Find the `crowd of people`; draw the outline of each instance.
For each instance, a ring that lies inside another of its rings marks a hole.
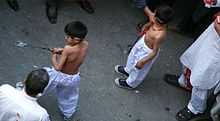
[[[46,15],[50,23],[55,24],[57,21],[57,0],[46,0]],[[88,0],[78,0],[75,2],[79,3],[80,7],[86,11],[86,12],[90,14],[94,13],[94,9]],[[9,5],[12,10],[17,11],[20,9],[19,5],[17,1],[18,0],[7,0],[7,4]]]
[[[79,21],[69,22],[65,27],[64,30],[68,44],[61,48],[54,48],[52,53],[51,62],[54,68],[45,68],[32,71],[23,82],[24,86],[21,92],[6,83],[0,87],[0,111],[5,113],[0,113],[0,119],[5,121],[12,118],[17,120],[19,119],[31,121],[33,120],[50,121],[49,116],[46,110],[39,105],[36,101],[39,96],[47,94],[56,88],[57,90],[57,98],[58,106],[65,120],[70,120],[75,112],[79,95],[80,74],[79,69],[86,57],[88,49],[88,43],[85,39],[88,31],[86,25]],[[168,83],[184,89],[191,92],[191,97],[186,107],[177,112],[176,116],[175,116],[178,121],[188,121],[197,116],[205,112],[207,100],[213,92],[218,96],[220,88],[220,21],[220,17],[216,17],[220,14],[216,13],[210,24],[199,36],[195,38],[195,42],[184,52],[180,58],[182,65],[182,75],[166,74],[163,79]],[[140,85],[150,70],[151,66],[159,55],[160,47],[162,43],[166,40],[167,26],[173,16],[173,11],[172,7],[175,1],[176,0],[136,0],[137,5],[145,12],[149,19],[142,24],[138,24],[140,31],[140,38],[132,47],[127,59],[126,66],[118,65],[114,67],[115,72],[126,77],[126,79],[118,78],[114,80],[115,85],[121,88],[129,89],[133,89]],[[211,8],[205,8],[205,5],[211,7],[220,7],[220,0],[214,0],[210,3],[205,0],[203,1],[196,0],[192,3],[196,6],[190,13],[190,22],[188,17],[183,19],[179,25],[181,31],[184,31],[184,27],[194,27],[201,18],[206,15]],[[48,18],[51,23],[56,23],[57,15],[57,7],[56,0],[47,0],[47,6],[46,11]],[[201,119],[204,121],[219,120],[218,116],[220,113],[220,106],[219,101],[217,101],[210,113],[211,115],[209,119]],[[90,5],[87,0],[78,1],[81,7],[89,13],[93,13],[94,9]],[[15,11],[19,10],[19,6],[16,0],[7,0],[8,5]],[[196,15],[197,9],[198,10],[204,11]],[[7,109],[4,105],[8,104]]]

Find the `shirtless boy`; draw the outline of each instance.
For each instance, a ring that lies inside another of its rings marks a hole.
[[[87,33],[87,29],[86,25],[81,22],[77,21],[75,21],[67,24],[64,29],[66,35],[66,39],[68,44],[63,48],[54,48],[54,52],[51,58],[53,68],[45,68],[50,76],[50,80],[48,85],[43,93],[47,93],[51,91],[55,88],[57,88],[57,95],[58,105],[60,110],[64,116],[64,120],[69,120],[72,116],[74,114],[77,103],[80,79],[79,70],[80,66],[83,62],[86,56],[88,48],[88,42],[84,40],[85,37]]]
[[[115,78],[114,82],[117,86],[122,88],[131,89],[136,88],[143,80],[149,71],[153,63],[159,54],[160,46],[164,41],[166,37],[167,25],[167,24],[171,19],[173,14],[173,10],[167,5],[163,4],[156,8],[155,13],[149,12],[148,11],[148,15],[151,21],[150,22],[143,26],[141,33],[143,35],[139,41],[134,45],[128,57],[126,66],[124,67],[120,65],[116,65],[114,69],[117,73],[124,75],[128,79]]]

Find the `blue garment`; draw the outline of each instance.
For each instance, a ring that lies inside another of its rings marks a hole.
[[[137,6],[139,8],[144,9],[147,5],[147,0],[134,0],[134,2]]]

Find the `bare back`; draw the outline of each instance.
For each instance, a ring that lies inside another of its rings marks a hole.
[[[149,48],[153,50],[155,46],[155,44],[157,44],[156,47],[158,46],[159,47],[155,49],[159,49],[160,44],[165,40],[166,36],[166,28],[157,28],[155,24],[153,24],[153,26],[152,24],[146,33],[145,38],[145,43]]]
[[[67,45],[68,47],[63,48],[69,49],[66,51],[68,52],[67,57],[62,69],[61,70],[62,73],[64,73],[72,75],[77,74],[81,65],[84,61],[86,57],[88,49],[88,42],[86,41],[82,41],[82,42],[78,44],[73,46]]]

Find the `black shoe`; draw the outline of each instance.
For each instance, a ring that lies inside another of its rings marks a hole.
[[[115,85],[121,88],[130,89],[134,89],[132,87],[127,84],[126,80],[118,78],[117,77],[114,81]]]
[[[80,0],[79,3],[79,4],[81,7],[82,8],[87,12],[91,14],[94,13],[94,9],[89,2],[90,1],[84,0]]]
[[[19,6],[17,0],[7,0],[7,4],[11,7],[12,10],[17,11],[21,8]]]
[[[71,119],[72,118],[68,118],[64,116],[63,115],[63,119],[66,121],[70,121]]]
[[[115,72],[117,72],[117,73],[122,75],[126,77],[130,76],[129,75],[124,69],[124,67],[120,65],[116,65],[114,68]]]
[[[46,14],[48,19],[50,23],[55,24],[57,21],[57,6],[55,5],[51,5],[47,3],[46,6]]]
[[[180,110],[176,115],[176,119],[179,121],[188,121],[196,116],[195,114],[190,111],[186,106],[185,108]],[[198,115],[198,114],[197,113],[197,115]]]

